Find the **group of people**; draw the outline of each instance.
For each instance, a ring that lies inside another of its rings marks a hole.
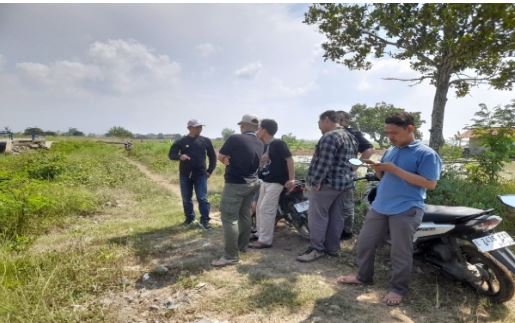
[[[188,125],[189,134],[176,141],[170,149],[169,159],[180,160],[180,184],[185,216],[184,226],[195,224],[195,215],[191,198],[195,189],[201,215],[199,226],[209,231],[209,202],[207,198],[207,180],[215,168],[217,158],[225,167],[225,182],[220,207],[224,238],[224,255],[210,263],[214,266],[219,267],[238,263],[240,252],[246,252],[248,248],[272,248],[276,212],[281,191],[293,189],[295,182],[295,173],[292,155],[286,143],[274,137],[278,129],[276,121],[269,119],[260,120],[256,115],[245,114],[239,123],[241,133],[232,135],[225,141],[217,156],[209,139],[200,135],[203,125],[196,120],[189,120]],[[413,260],[413,237],[422,220],[426,189],[434,189],[441,171],[441,160],[436,152],[415,139],[414,118],[409,112],[393,113],[385,119],[385,131],[392,144],[379,161],[370,165],[380,180],[376,197],[367,214],[357,240],[357,261],[359,268],[357,273],[338,277],[337,282],[343,284],[369,284],[373,283],[375,250],[389,237],[391,241],[391,256],[392,270],[389,292],[382,298],[386,305],[398,305],[408,290]],[[350,115],[343,111],[327,110],[319,116],[318,125],[322,135],[316,146],[309,168],[306,180],[309,200],[308,219],[310,242],[306,251],[297,257],[298,262],[311,262],[327,255],[336,257],[340,250],[340,241],[351,238],[354,213],[354,189],[355,167],[348,161],[359,154],[362,159],[369,159],[374,153],[373,147],[358,130],[349,127]],[[257,240],[251,242],[251,203],[258,192],[259,196],[256,207]],[[210,163],[206,168],[206,155]]]

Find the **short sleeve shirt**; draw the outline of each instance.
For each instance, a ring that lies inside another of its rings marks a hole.
[[[372,208],[379,213],[387,215],[393,215],[401,213],[415,207],[423,209],[426,196],[426,189],[409,183],[397,176],[389,172],[385,172],[378,185],[376,198],[372,204]],[[420,175],[429,180],[434,181],[439,179],[442,165],[442,161],[438,155],[434,150],[418,141],[415,141],[404,147],[390,147],[383,156],[380,162],[390,162],[406,171]]]
[[[276,139],[271,141],[268,148],[269,162],[269,173],[262,177],[263,181],[269,183],[278,183],[284,185],[289,177],[287,163],[287,158],[291,157],[292,155],[287,145],[283,140]]]
[[[259,167],[261,155],[263,154],[263,144],[256,136],[254,132],[246,132],[242,134],[237,134],[230,136],[220,149],[220,153],[230,157],[229,164],[226,168],[224,177],[226,183],[241,184],[249,183],[258,180],[258,176],[257,174]]]

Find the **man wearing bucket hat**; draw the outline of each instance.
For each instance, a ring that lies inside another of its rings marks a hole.
[[[195,224],[195,214],[192,201],[193,189],[194,189],[199,206],[199,210],[201,217],[199,225],[203,229],[207,230],[211,228],[209,222],[210,204],[207,197],[207,184],[208,178],[212,173],[216,166],[216,155],[211,140],[206,137],[200,136],[204,125],[197,120],[193,119],[187,122],[188,135],[185,136],[174,142],[169,151],[169,158],[172,160],[179,160],[180,186],[185,218],[184,225]],[[208,156],[209,164],[206,170],[206,155]]]
[[[230,136],[220,149],[218,159],[226,166],[224,178],[225,184],[220,205],[221,217],[224,233],[224,255],[220,258],[212,261],[211,264],[216,267],[220,267],[237,263],[239,259],[239,252],[247,249],[251,232],[250,206],[254,195],[259,188],[258,170],[263,149],[263,143],[255,136],[259,126],[259,120],[257,116],[249,114],[245,114],[239,123],[241,133]]]

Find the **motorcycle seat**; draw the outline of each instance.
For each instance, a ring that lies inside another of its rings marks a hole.
[[[467,218],[472,218],[489,212],[486,210],[468,207],[456,206],[430,205],[425,205],[425,209],[423,219],[423,221],[428,222],[455,222],[459,220],[463,220]]]

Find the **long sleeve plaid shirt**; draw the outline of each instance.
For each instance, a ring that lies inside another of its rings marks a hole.
[[[324,134],[316,145],[316,149],[310,164],[308,172],[307,181],[308,185],[313,187],[319,184],[325,184],[337,190],[344,190],[355,187],[353,181],[354,173],[351,165],[348,160],[357,156],[357,141],[344,129],[338,128]]]

